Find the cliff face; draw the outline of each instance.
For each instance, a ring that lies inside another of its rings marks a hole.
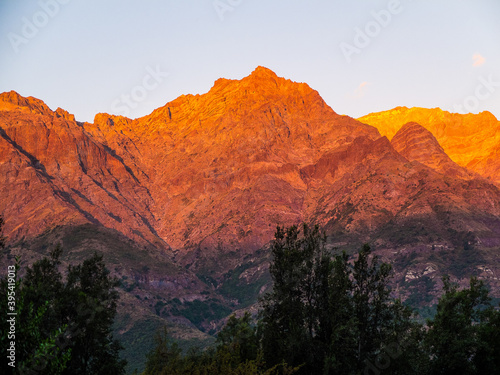
[[[391,141],[391,144],[398,153],[411,161],[417,161],[431,168],[436,171],[446,175],[466,179],[478,178],[480,176],[460,166],[451,160],[451,159],[445,152],[432,133],[416,122],[411,122],[404,125],[394,136]]]
[[[498,185],[500,181],[500,160],[498,156],[500,151],[500,122],[490,112],[483,112],[479,114],[468,114],[464,115],[446,112],[439,109],[411,108],[400,107],[387,111],[370,114],[358,119],[362,122],[374,126],[384,135],[391,139],[402,126],[409,122],[416,122],[431,132],[449,157],[458,164],[480,174]]]
[[[119,230],[131,238],[156,243],[164,242],[155,234],[155,220],[150,210],[152,200],[146,188],[142,186],[127,165],[101,144],[97,142],[66,112],[60,109],[54,112],[38,99],[21,97],[13,92],[0,94],[0,173],[2,177],[0,211],[5,219],[5,232],[11,240],[35,236],[57,225],[92,223]]]

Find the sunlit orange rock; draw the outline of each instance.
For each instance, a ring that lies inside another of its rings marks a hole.
[[[406,158],[411,161],[417,161],[437,171],[450,176],[467,179],[478,178],[478,175],[456,164],[445,152],[432,133],[416,122],[410,122],[401,127],[391,140],[391,144],[397,152]]]
[[[416,122],[428,130],[433,134],[448,156],[455,162],[460,165],[476,172],[500,185],[500,160],[499,156],[500,148],[500,123],[490,112],[484,112],[477,114],[459,114],[446,112],[438,108],[432,109],[398,107],[388,111],[375,113],[359,118],[361,122],[374,126],[384,135],[391,139],[402,126],[409,122]]]
[[[346,116],[337,115],[322,99],[317,92],[304,83],[296,83],[279,77],[268,69],[259,66],[251,75],[241,80],[218,79],[208,94],[182,96],[142,118],[130,121],[103,114],[98,115],[93,125],[85,125],[85,129],[113,146],[125,160],[140,159],[149,180],[146,184],[155,202],[154,216],[159,220],[158,232],[175,249],[204,249],[225,248],[254,250],[271,240],[277,224],[290,225],[304,220],[304,203],[308,188],[300,173],[301,168],[318,160],[324,153],[350,143],[359,135],[375,139],[380,137],[377,130]]]
[[[13,92],[0,94],[0,212],[5,219],[5,234],[12,240],[34,236],[57,225],[78,224],[89,222],[120,230],[131,238],[156,243],[164,242],[154,233],[155,220],[150,211],[152,200],[146,188],[141,186],[126,164],[90,136],[67,112],[60,109],[53,113],[40,99],[24,98]]]
[[[267,244],[272,238],[277,225],[289,225],[309,221],[320,224],[331,237],[347,238],[351,241],[375,242],[382,247],[400,246],[394,231],[411,226],[425,227],[428,237],[408,233],[410,243],[446,242],[452,233],[470,233],[487,246],[500,246],[500,190],[475,172],[493,178],[495,172],[487,161],[497,162],[496,139],[498,122],[489,114],[462,116],[436,110],[402,108],[358,120],[336,114],[306,83],[298,83],[279,77],[268,69],[259,66],[252,74],[240,80],[218,79],[208,93],[201,95],[183,95],[143,117],[134,120],[107,114],[97,114],[93,123],[80,123],[60,108],[54,112],[37,99],[21,97],[13,92],[2,94],[0,104],[0,172],[2,177],[0,211],[6,219],[6,234],[12,238],[36,235],[53,226],[70,223],[93,222],[118,230],[134,240],[152,243],[161,248],[171,247],[184,264],[202,268],[203,258],[215,259],[218,264],[226,262],[229,254],[237,260]],[[489,154],[476,150],[489,147]],[[414,114],[416,124],[407,124]]]

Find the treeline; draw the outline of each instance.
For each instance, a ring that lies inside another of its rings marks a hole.
[[[296,226],[286,229],[278,228],[272,246],[272,259],[270,270],[273,282],[273,290],[261,299],[261,308],[257,321],[253,321],[249,313],[239,318],[232,316],[218,335],[215,347],[204,351],[193,350],[183,355],[175,342],[164,332],[156,337],[156,346],[148,356],[144,375],[191,374],[419,374],[500,374],[500,311],[493,306],[483,283],[472,278],[468,289],[459,290],[448,278],[444,278],[444,290],[438,304],[436,316],[422,325],[412,311],[392,296],[388,285],[392,266],[381,262],[366,244],[359,252],[355,261],[351,263],[346,253],[330,254],[325,249],[325,240],[317,227],[311,228],[304,224],[301,232]]]
[[[331,253],[326,250],[326,240],[317,227],[303,226],[300,230],[296,225],[286,229],[278,228],[271,246],[272,257],[270,272],[273,282],[272,291],[261,297],[259,313],[255,320],[248,312],[241,317],[231,316],[217,336],[216,344],[207,350],[193,349],[184,354],[165,330],[157,334],[153,350],[148,354],[143,375],[225,374],[230,375],[267,374],[496,374],[500,373],[500,311],[493,306],[483,283],[472,277],[469,288],[459,290],[448,278],[444,278],[444,289],[433,318],[422,325],[411,309],[392,296],[389,286],[391,267],[374,256],[367,245],[363,246],[353,261],[343,252]],[[118,298],[118,281],[110,276],[101,256],[95,254],[77,266],[68,266],[63,277],[60,271],[61,247],[56,247],[48,256],[28,267],[23,278],[19,278],[19,260],[0,282],[0,353],[2,358],[0,373],[35,374],[124,374],[126,362],[119,357],[122,346],[111,336]],[[10,323],[11,312],[15,312],[15,324]],[[15,369],[11,365],[14,352]]]

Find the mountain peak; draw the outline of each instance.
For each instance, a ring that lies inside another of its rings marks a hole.
[[[416,122],[408,122],[400,128],[398,132],[394,136],[391,141],[392,145],[399,153],[408,158],[408,156],[417,156],[419,155],[414,155],[416,150],[419,149],[427,154],[435,154],[437,153],[446,155],[444,151],[432,133]],[[418,160],[418,157],[409,157],[410,160]]]
[[[15,91],[12,90],[8,92],[0,93],[0,111],[4,111],[19,110],[23,112],[29,112],[37,114],[49,115],[53,115],[53,112],[43,101],[33,97],[24,97],[19,94]]]
[[[409,160],[419,162],[435,170],[440,172],[457,176],[465,177],[468,173],[450,159],[432,133],[421,125],[416,122],[408,122],[399,129],[390,142],[397,152]]]
[[[262,66],[258,66],[251,74],[250,76],[252,77],[271,78],[275,79],[278,78],[278,77],[275,72],[274,72],[270,69]]]

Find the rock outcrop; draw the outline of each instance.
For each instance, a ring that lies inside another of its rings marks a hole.
[[[151,211],[152,200],[147,189],[141,185],[128,166],[103,145],[93,139],[67,112],[60,109],[54,113],[40,99],[24,98],[12,92],[0,95],[0,164],[1,188],[0,211],[5,220],[5,232],[11,240],[35,236],[58,225],[75,225],[89,222],[116,229],[133,239],[158,244],[164,243],[156,234],[154,217]]]
[[[500,186],[500,160],[498,156],[500,151],[500,122],[489,112],[484,112],[477,114],[459,114],[447,112],[438,108],[432,109],[398,107],[391,110],[370,114],[358,119],[362,122],[374,126],[384,135],[391,139],[403,125],[409,122],[416,122],[428,130],[433,134],[448,156],[456,163],[480,174]]]

